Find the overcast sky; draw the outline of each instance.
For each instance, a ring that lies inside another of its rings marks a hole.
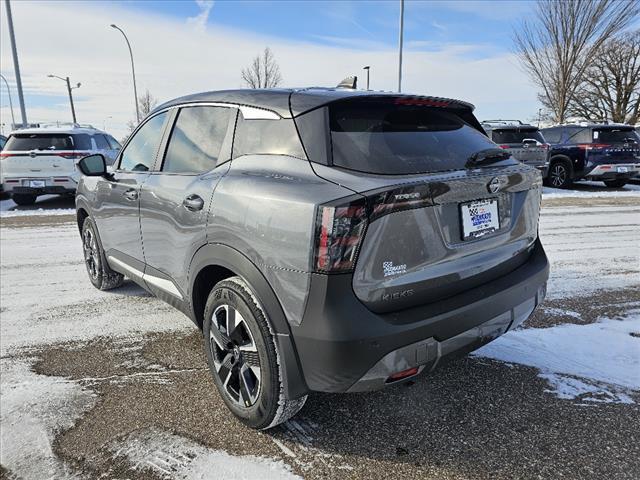
[[[364,80],[362,66],[371,65],[371,89],[396,90],[397,82],[398,1],[380,2],[228,2],[188,1],[92,2],[12,1],[12,8],[29,122],[71,121],[66,85],[60,80],[47,78],[47,74],[70,76],[73,83],[82,82],[82,87],[74,92],[78,121],[106,129],[120,139],[126,132],[126,123],[135,117],[129,56],[123,37],[108,25],[115,22],[128,33],[134,52],[139,94],[147,89],[161,101],[200,91],[242,87],[240,72],[266,45],[271,48],[279,62],[285,87],[334,86],[343,78],[354,73]],[[404,92],[460,98],[475,104],[478,118],[535,118],[539,106],[534,88],[521,70],[512,53],[511,33],[518,20],[532,11],[530,2],[421,2],[407,1],[405,9],[405,46],[403,84]],[[15,113],[19,115],[4,1],[0,21],[0,69],[12,88]],[[2,84],[0,104],[5,134],[11,121],[6,89]]]

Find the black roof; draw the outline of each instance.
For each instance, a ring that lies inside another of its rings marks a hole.
[[[211,102],[228,103],[243,105],[271,110],[286,118],[299,115],[334,101],[354,97],[406,97],[410,99],[418,99],[422,101],[445,102],[454,107],[473,110],[474,106],[469,103],[457,100],[437,97],[409,95],[390,92],[379,92],[338,88],[329,88],[314,87],[301,89],[246,89],[213,91],[194,94],[174,99],[159,106],[153,111],[185,103]]]

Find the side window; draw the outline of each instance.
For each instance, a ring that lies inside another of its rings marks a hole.
[[[284,118],[279,120],[257,119],[244,119],[240,113],[238,120],[233,148],[233,159],[248,154],[262,154],[285,155],[306,159],[306,156],[293,120]]]
[[[561,143],[563,128],[550,128],[542,131],[544,137],[547,142],[554,144]]]
[[[112,136],[108,135],[106,135],[106,138],[110,145],[110,148],[115,150],[119,150],[121,147],[120,143],[113,138]]]
[[[135,134],[122,153],[119,169],[129,171],[149,171],[153,166],[163,131],[163,127],[167,116],[167,111],[153,117],[144,124]]]
[[[590,128],[583,128],[579,129],[574,130],[576,131],[571,132],[567,142],[572,144],[591,143],[592,141],[592,136]]]
[[[210,171],[227,158],[220,158],[221,151],[227,134],[231,116],[235,113],[235,109],[222,107],[199,106],[195,107],[186,107],[181,109],[174,124],[162,168],[162,172],[194,174]]]
[[[106,139],[103,135],[97,134],[99,135],[94,135],[93,137],[96,143],[97,149],[102,150],[107,150],[111,149]]]

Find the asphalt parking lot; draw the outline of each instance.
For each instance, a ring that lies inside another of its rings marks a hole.
[[[80,242],[67,199],[42,199],[33,210],[21,213],[3,200],[4,216],[0,217],[1,265],[0,353],[1,357],[1,478],[263,478],[380,478],[495,479],[528,478],[635,479],[640,477],[640,298],[640,188],[627,188],[613,194],[593,184],[577,185],[573,192],[548,192],[543,201],[540,235],[553,265],[547,300],[523,329],[507,335],[476,353],[405,385],[373,393],[344,395],[312,394],[298,417],[268,432],[253,432],[232,419],[218,396],[206,366],[199,333],[187,318],[129,282],[113,292],[99,292],[91,286],[83,266]]]

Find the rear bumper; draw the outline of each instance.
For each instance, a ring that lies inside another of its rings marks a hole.
[[[622,164],[604,164],[595,166],[586,176],[592,178],[596,178],[601,180],[605,179],[624,178],[630,178],[640,173],[640,163],[626,163]]]
[[[292,327],[292,332],[298,352],[303,373],[309,389],[315,391],[337,392],[373,390],[384,386],[390,374],[418,366],[419,371],[431,370],[444,360],[472,351],[525,321],[544,298],[550,265],[538,239],[527,262],[510,273],[493,281],[442,301],[387,314],[375,314],[358,301],[351,289],[351,275],[313,275],[311,289],[303,321],[298,327]]]
[[[5,178],[2,184],[2,190],[8,193],[25,194],[33,195],[56,194],[75,193],[78,184],[75,178],[71,177],[60,177],[38,177],[26,178],[22,177],[18,178]],[[44,182],[44,186],[38,187],[31,186],[31,181],[40,181]]]

